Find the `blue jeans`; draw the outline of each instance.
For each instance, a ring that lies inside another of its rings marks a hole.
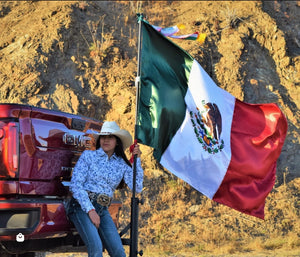
[[[126,257],[123,245],[117,229],[112,219],[107,207],[102,206],[95,202],[91,202],[94,206],[96,211],[100,217],[100,225],[98,229],[95,226],[91,221],[87,213],[82,210],[80,205],[73,197],[69,207],[68,214],[69,218],[73,223],[85,244],[87,248],[89,257],[103,257],[103,247],[106,249],[111,257]]]

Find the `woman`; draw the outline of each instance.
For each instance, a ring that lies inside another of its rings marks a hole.
[[[132,144],[132,138],[128,131],[120,129],[116,122],[104,122],[95,151],[89,150],[85,150],[80,157],[74,168],[71,180],[70,189],[73,195],[68,213],[70,219],[74,224],[82,239],[87,247],[89,257],[102,257],[103,247],[107,250],[111,257],[121,257],[126,256],[122,242],[115,225],[108,210],[114,191],[123,180],[132,190],[133,178],[133,174],[131,165],[123,151]],[[137,155],[136,192],[141,192],[143,185],[143,170],[141,166],[139,146],[136,144],[133,150],[133,155]]]

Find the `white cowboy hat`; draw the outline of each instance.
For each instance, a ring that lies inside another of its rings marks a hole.
[[[124,150],[128,148],[132,143],[133,142],[132,137],[128,131],[126,130],[120,129],[120,128],[115,121],[105,121],[102,126],[100,133],[96,133],[99,135],[114,135],[118,137],[122,141],[123,147]]]

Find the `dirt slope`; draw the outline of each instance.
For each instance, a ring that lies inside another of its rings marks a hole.
[[[220,234],[211,235],[205,239],[203,244],[194,242],[200,239],[197,227],[216,226],[225,226],[227,236],[224,241],[228,240],[236,244],[232,249],[243,250],[242,244],[250,240],[254,242],[259,238],[265,242],[273,235],[300,235],[293,223],[299,224],[299,185],[300,157],[300,1],[294,1],[142,1],[2,1],[0,8],[0,103],[22,103],[79,114],[105,120],[116,120],[120,125],[133,133],[135,110],[135,89],[134,84],[137,62],[137,27],[135,15],[137,11],[142,11],[150,23],[165,27],[183,23],[187,28],[182,33],[196,31],[208,34],[204,45],[189,41],[174,41],[195,57],[216,83],[239,99],[251,103],[276,102],[288,118],[289,129],[287,138],[278,162],[277,176],[278,180],[272,196],[268,201],[266,208],[267,224],[263,225],[268,231],[255,236],[257,229],[252,223],[263,224],[243,217],[223,207],[216,206],[183,183],[166,184],[174,179],[169,173],[162,170],[151,157],[151,149],[143,146],[145,172],[146,176],[144,196],[147,200],[141,211],[141,245],[146,248],[150,245],[168,244],[175,249],[173,241],[167,238],[173,235],[178,243],[180,237],[175,228],[168,232],[165,224],[158,228],[167,219],[174,221],[174,217],[167,216],[166,209],[184,207],[178,215],[192,215],[181,224],[190,224],[180,228],[192,239],[183,245],[192,251],[196,249],[209,251],[209,245]],[[244,239],[237,246],[237,240],[230,237],[231,219],[218,212],[232,214],[237,224],[233,230]],[[289,206],[292,211],[284,214],[274,210],[278,206]],[[122,219],[126,220],[128,208],[124,207]],[[128,191],[120,192],[120,197],[128,196]],[[248,239],[241,231],[247,231],[250,235]],[[295,200],[289,205],[286,198]],[[296,240],[295,247],[299,247],[300,243]],[[279,203],[272,200],[281,198]],[[221,215],[221,221],[216,218]],[[165,199],[161,205],[161,198]],[[194,238],[191,233],[199,237]],[[288,181],[290,186],[286,188]]]

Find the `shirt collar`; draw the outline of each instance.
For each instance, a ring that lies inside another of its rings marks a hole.
[[[106,154],[102,148],[98,148],[96,151],[98,155],[99,154],[101,156],[106,156],[108,158],[107,154]],[[111,158],[116,159],[117,159],[117,157],[115,153],[113,153],[113,156],[112,154]]]

